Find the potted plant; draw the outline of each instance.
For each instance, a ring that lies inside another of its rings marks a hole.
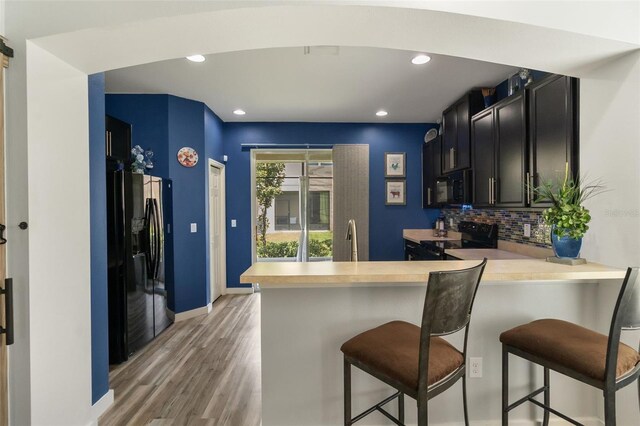
[[[580,252],[583,237],[589,228],[588,224],[591,220],[590,211],[582,204],[587,200],[605,191],[604,187],[599,181],[584,183],[577,178],[573,179],[569,174],[568,162],[565,168],[565,177],[561,183],[548,182],[534,189],[540,200],[545,201],[550,201],[552,205],[543,212],[543,218],[546,224],[551,226],[551,237],[553,249],[556,256],[560,258],[577,258]]]

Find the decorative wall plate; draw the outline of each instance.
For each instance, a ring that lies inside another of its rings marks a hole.
[[[185,167],[193,167],[197,164],[198,160],[198,154],[193,148],[189,147],[183,147],[178,151],[177,156],[178,162]]]
[[[433,128],[426,132],[426,133],[424,137],[424,142],[426,143],[436,138],[438,134],[438,133],[437,129],[433,129]]]

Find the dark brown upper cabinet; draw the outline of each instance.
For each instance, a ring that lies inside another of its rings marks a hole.
[[[483,99],[480,91],[473,90],[469,92],[443,112],[442,160],[442,173],[445,174],[451,172],[468,168],[471,166],[471,148],[470,121],[472,116],[483,109]]]
[[[520,92],[501,101],[489,108],[473,116],[471,123],[473,146],[474,196],[474,206],[481,207],[495,206],[502,207],[524,207],[527,203],[526,168],[527,149],[526,128],[525,92]]]
[[[436,180],[441,174],[441,137],[439,136],[427,143],[423,144],[422,151],[422,176],[423,180],[422,185],[422,200],[423,208],[435,208],[439,206],[436,200]]]
[[[529,178],[531,186],[539,186],[545,182],[561,182],[565,174],[565,165],[569,163],[569,171],[573,177],[577,177],[579,172],[578,151],[578,79],[564,76],[553,75],[537,82],[527,88],[529,123]],[[531,194],[531,207],[543,207],[549,204],[535,200],[535,194]]]
[[[107,159],[116,161],[129,162],[131,158],[131,124],[107,115],[105,119],[105,126],[106,130],[105,135],[105,149]]]

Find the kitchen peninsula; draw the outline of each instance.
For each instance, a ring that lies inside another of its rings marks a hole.
[[[435,271],[460,269],[475,265],[478,261],[415,261],[411,262],[321,262],[299,263],[282,262],[256,263],[241,276],[241,282],[259,284],[261,288],[262,367],[262,425],[342,425],[343,404],[341,344],[362,331],[395,319],[419,324],[428,274]],[[483,377],[468,380],[469,413],[472,423],[480,422],[499,423],[501,388],[501,347],[498,340],[499,332],[537,318],[552,317],[570,321],[605,332],[624,271],[593,263],[573,267],[549,263],[538,259],[489,260],[475,302],[469,341],[469,356],[483,358]],[[598,416],[594,391],[554,377],[553,401],[587,423]],[[353,412],[358,413],[391,393],[389,388],[355,369],[352,375]],[[462,424],[462,400],[460,392],[447,392],[430,402],[430,424]],[[513,362],[510,385],[513,398],[528,389],[532,372],[527,365]],[[416,424],[415,401],[406,397],[407,424]],[[515,410],[512,419],[531,421],[531,410]],[[382,417],[370,416],[362,420],[362,424],[385,424]],[[462,336],[455,335],[448,339],[460,348]]]

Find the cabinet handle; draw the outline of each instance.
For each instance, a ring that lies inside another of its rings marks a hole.
[[[491,204],[492,196],[492,191],[491,178],[488,178],[488,203]]]
[[[454,153],[453,155],[454,148],[450,148],[450,155],[449,168],[452,169],[456,166],[454,166],[453,157]]]
[[[530,185],[529,185],[531,189],[529,190],[533,191],[533,190],[535,183],[534,175],[532,174],[531,173],[529,180],[530,178]],[[530,195],[530,200],[531,204],[533,204],[535,200],[534,199],[534,195],[532,192]]]
[[[528,171],[526,174],[526,181],[525,186],[526,184],[526,190],[527,204],[531,205],[531,191],[530,178],[530,174]]]
[[[492,187],[493,197],[493,205],[495,205],[497,201],[496,198],[497,200],[496,192],[497,194],[497,180],[494,178],[493,177],[492,183],[493,183]]]
[[[109,153],[109,131],[105,131],[105,148],[106,154],[108,157]]]
[[[455,148],[452,148],[452,159],[453,167],[451,168],[455,168],[456,166],[456,152]]]
[[[109,130],[108,135],[108,155],[111,156],[112,156],[112,134]]]

